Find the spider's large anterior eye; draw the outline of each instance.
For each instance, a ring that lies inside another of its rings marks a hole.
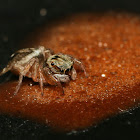
[[[68,68],[65,72],[65,73],[69,72],[69,70]]]
[[[52,61],[51,66],[54,66],[54,63]]]
[[[59,70],[62,72],[64,72],[64,70]]]

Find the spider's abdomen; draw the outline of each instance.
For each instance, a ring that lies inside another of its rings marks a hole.
[[[17,65],[25,65],[33,58],[37,57],[38,58],[43,57],[42,50],[41,50],[38,48],[25,48],[27,49],[23,49],[16,52],[16,53],[11,56],[12,59],[11,59],[10,63],[13,63]]]

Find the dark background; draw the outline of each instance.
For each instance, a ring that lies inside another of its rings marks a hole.
[[[25,36],[35,28],[46,22],[50,21],[49,20],[57,18],[68,15],[68,14],[86,11],[111,11],[109,10],[126,11],[140,13],[140,0],[0,0],[0,69],[2,69],[7,63],[11,54],[17,50],[20,42],[22,41]],[[140,139],[140,108],[138,108],[116,116],[102,122],[96,126],[82,132],[76,132],[65,134],[60,134],[52,133],[48,127],[39,124],[28,120],[19,119],[12,116],[0,115],[0,139],[15,139],[20,138],[24,139],[26,137],[31,137],[36,139],[42,137],[46,139],[59,139],[57,138],[66,139],[91,139],[98,140],[102,139],[106,140],[115,139],[124,139],[122,140],[131,139]],[[47,14],[44,16],[40,16],[40,11],[43,7],[47,10]],[[8,74],[0,77],[0,82],[3,82]]]

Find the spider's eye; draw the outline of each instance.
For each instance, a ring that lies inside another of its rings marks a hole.
[[[64,72],[64,70],[59,70],[62,72]]]
[[[54,66],[54,63],[52,61],[51,66]]]
[[[71,66],[70,70],[72,70],[73,66]]]
[[[69,69],[68,69],[64,72],[67,73],[71,70]]]

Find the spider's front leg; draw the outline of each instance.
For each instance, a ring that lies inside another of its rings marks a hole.
[[[77,73],[74,67],[73,67],[71,71],[71,79],[74,80],[76,79],[77,75]]]
[[[88,77],[88,76],[84,67],[82,63],[82,62],[75,58],[74,57],[73,61],[76,66],[80,67],[80,69],[84,71],[85,76]]]

